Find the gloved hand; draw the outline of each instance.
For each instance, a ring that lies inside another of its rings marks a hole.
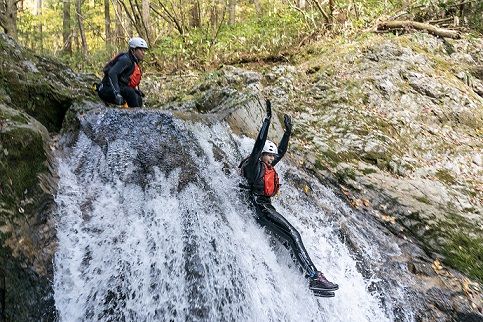
[[[292,132],[292,121],[290,116],[286,114],[284,114],[284,123],[286,131],[290,133]]]
[[[118,92],[115,96],[114,104],[115,103],[117,105],[122,105],[124,103],[124,99]]]
[[[272,117],[271,104],[270,100],[267,99],[266,102],[266,113],[267,113],[266,117],[270,119]]]

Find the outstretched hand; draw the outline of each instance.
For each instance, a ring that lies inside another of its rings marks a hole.
[[[292,121],[290,116],[286,114],[284,114],[284,123],[286,131],[290,133],[292,132]]]
[[[267,99],[266,102],[266,113],[267,113],[266,117],[270,119],[272,117],[271,104],[270,100]]]

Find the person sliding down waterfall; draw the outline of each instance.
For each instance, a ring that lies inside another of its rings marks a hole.
[[[270,101],[266,100],[266,115],[251,154],[240,163],[239,167],[248,185],[240,185],[248,191],[249,199],[256,211],[257,215],[257,222],[268,230],[280,240],[285,246],[289,248],[306,275],[309,280],[309,288],[313,291],[316,296],[330,297],[335,295],[332,291],[338,290],[338,285],[327,280],[323,273],[318,271],[308,254],[305,248],[299,233],[280,213],[278,213],[271,203],[271,197],[278,193],[279,187],[279,181],[274,166],[280,161],[287,151],[288,144],[292,129],[292,122],[290,116],[284,115],[285,132],[278,147],[272,142],[267,139],[270,122],[272,114]]]

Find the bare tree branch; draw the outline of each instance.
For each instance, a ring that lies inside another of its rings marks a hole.
[[[377,26],[378,31],[386,30],[399,29],[412,29],[424,31],[434,35],[446,38],[450,38],[459,39],[461,34],[458,31],[454,30],[439,28],[435,26],[426,23],[422,23],[413,21],[386,21],[384,22],[380,22]]]
[[[180,35],[184,36],[184,29],[182,25],[179,21],[175,16],[175,14],[170,12],[166,7],[165,5],[160,2],[158,2],[159,5],[166,15],[167,16],[164,15],[152,5],[151,6],[152,11],[169,23],[173,23],[174,24],[176,29],[179,33]]]
[[[324,17],[327,23],[330,23],[330,19],[328,15],[324,10],[321,5],[318,1],[319,0],[310,0],[313,1],[319,11]]]

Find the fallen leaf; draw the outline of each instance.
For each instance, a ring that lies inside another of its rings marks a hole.
[[[443,267],[439,259],[437,257],[433,262],[432,267],[435,272],[439,274],[440,274],[441,270],[443,270]]]
[[[304,193],[307,194],[310,192],[310,187],[309,189],[308,185],[305,184],[303,188]]]
[[[360,199],[354,199],[352,202],[355,207],[357,208],[361,208],[361,207],[363,204],[362,200]]]
[[[395,224],[396,222],[396,218],[393,216],[388,215],[386,214],[382,214],[381,218],[383,221],[388,222],[392,224]]]

